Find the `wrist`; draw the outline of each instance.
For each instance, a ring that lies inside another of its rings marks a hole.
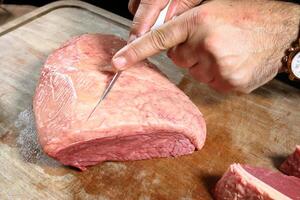
[[[290,15],[290,20],[286,22],[286,28],[287,30],[286,37],[289,37],[291,42],[289,42],[289,43],[285,49],[285,51],[284,55],[282,59],[282,67],[283,71],[289,74],[289,79],[292,80],[300,80],[300,37],[299,39],[300,33],[300,5],[293,4],[292,3],[291,8],[289,15]]]

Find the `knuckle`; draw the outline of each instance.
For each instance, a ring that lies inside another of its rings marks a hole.
[[[167,39],[166,35],[161,30],[157,29],[156,29],[152,31],[151,30],[150,35],[151,43],[156,50],[162,51],[167,49],[166,43]]]
[[[200,23],[202,25],[207,23],[208,19],[208,15],[206,11],[202,11],[201,9],[192,9],[189,15],[190,16],[185,19],[185,23],[187,26],[188,30],[190,30],[190,32],[194,31],[194,29],[198,27]]]
[[[198,0],[183,0],[179,2],[181,3],[180,4],[179,6],[183,9],[185,10],[193,7],[200,3],[200,1]]]
[[[234,65],[234,59],[231,57],[225,57],[218,59],[217,64],[223,68],[227,68],[225,69],[232,68]]]
[[[194,11],[197,11],[193,13],[194,20],[199,23],[205,24],[207,23],[209,19],[209,15],[208,11],[204,8],[200,9]]]
[[[235,90],[243,92],[247,87],[249,83],[250,79],[249,81],[249,76],[246,75],[245,72],[238,72],[236,73],[232,73],[230,77],[228,78],[227,79],[228,83],[234,88],[235,88]]]
[[[232,76],[229,78],[227,78],[228,83],[234,88],[240,88],[242,86],[241,79],[240,78],[236,78]]]
[[[225,57],[221,58],[216,60],[218,61],[216,61],[219,71],[219,72],[221,76],[226,78],[227,77],[231,74],[235,67],[235,62],[233,58],[229,57]]]
[[[194,11],[193,10],[191,15],[193,16],[190,18],[188,17],[184,19],[184,23],[186,27],[182,27],[184,28],[190,33],[192,33],[194,30],[196,26],[197,28],[197,23],[194,17],[194,14],[192,14],[196,12]]]
[[[140,50],[137,48],[133,46],[134,47],[131,47],[128,51],[127,49],[125,57],[130,58],[130,60],[138,60],[141,54]]]
[[[204,49],[213,55],[217,55],[219,51],[219,46],[217,37],[213,36],[209,36],[205,38],[204,37],[203,44]]]

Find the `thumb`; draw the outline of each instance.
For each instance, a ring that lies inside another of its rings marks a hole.
[[[187,40],[189,33],[186,17],[188,16],[184,14],[164,24],[158,28],[149,32],[130,43],[117,52],[114,56],[112,60],[112,65],[118,70],[123,70],[151,56],[175,46]]]

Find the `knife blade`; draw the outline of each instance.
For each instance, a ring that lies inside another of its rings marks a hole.
[[[117,71],[119,72],[116,72],[112,79],[102,94],[96,105],[94,107],[87,119],[88,120],[93,114],[96,110],[99,105],[107,96],[116,82],[120,76],[122,71]],[[151,30],[155,29],[162,25],[164,23],[166,16],[167,12],[172,1],[173,0],[169,0],[169,1],[165,8],[162,10],[161,11],[156,21],[152,27],[151,26]]]
[[[117,71],[119,72],[116,72],[112,79],[102,94],[100,98],[97,103],[88,117],[88,119],[90,118],[97,108],[99,104],[103,101],[110,91],[120,75],[121,75],[121,71]]]

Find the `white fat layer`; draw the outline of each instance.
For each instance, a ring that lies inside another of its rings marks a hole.
[[[268,194],[271,199],[278,200],[293,200],[270,186],[257,178],[249,173],[239,164],[235,164],[231,166],[231,170],[236,172],[240,174],[244,178],[243,180],[256,186],[256,188],[260,191],[264,191],[262,192]]]

